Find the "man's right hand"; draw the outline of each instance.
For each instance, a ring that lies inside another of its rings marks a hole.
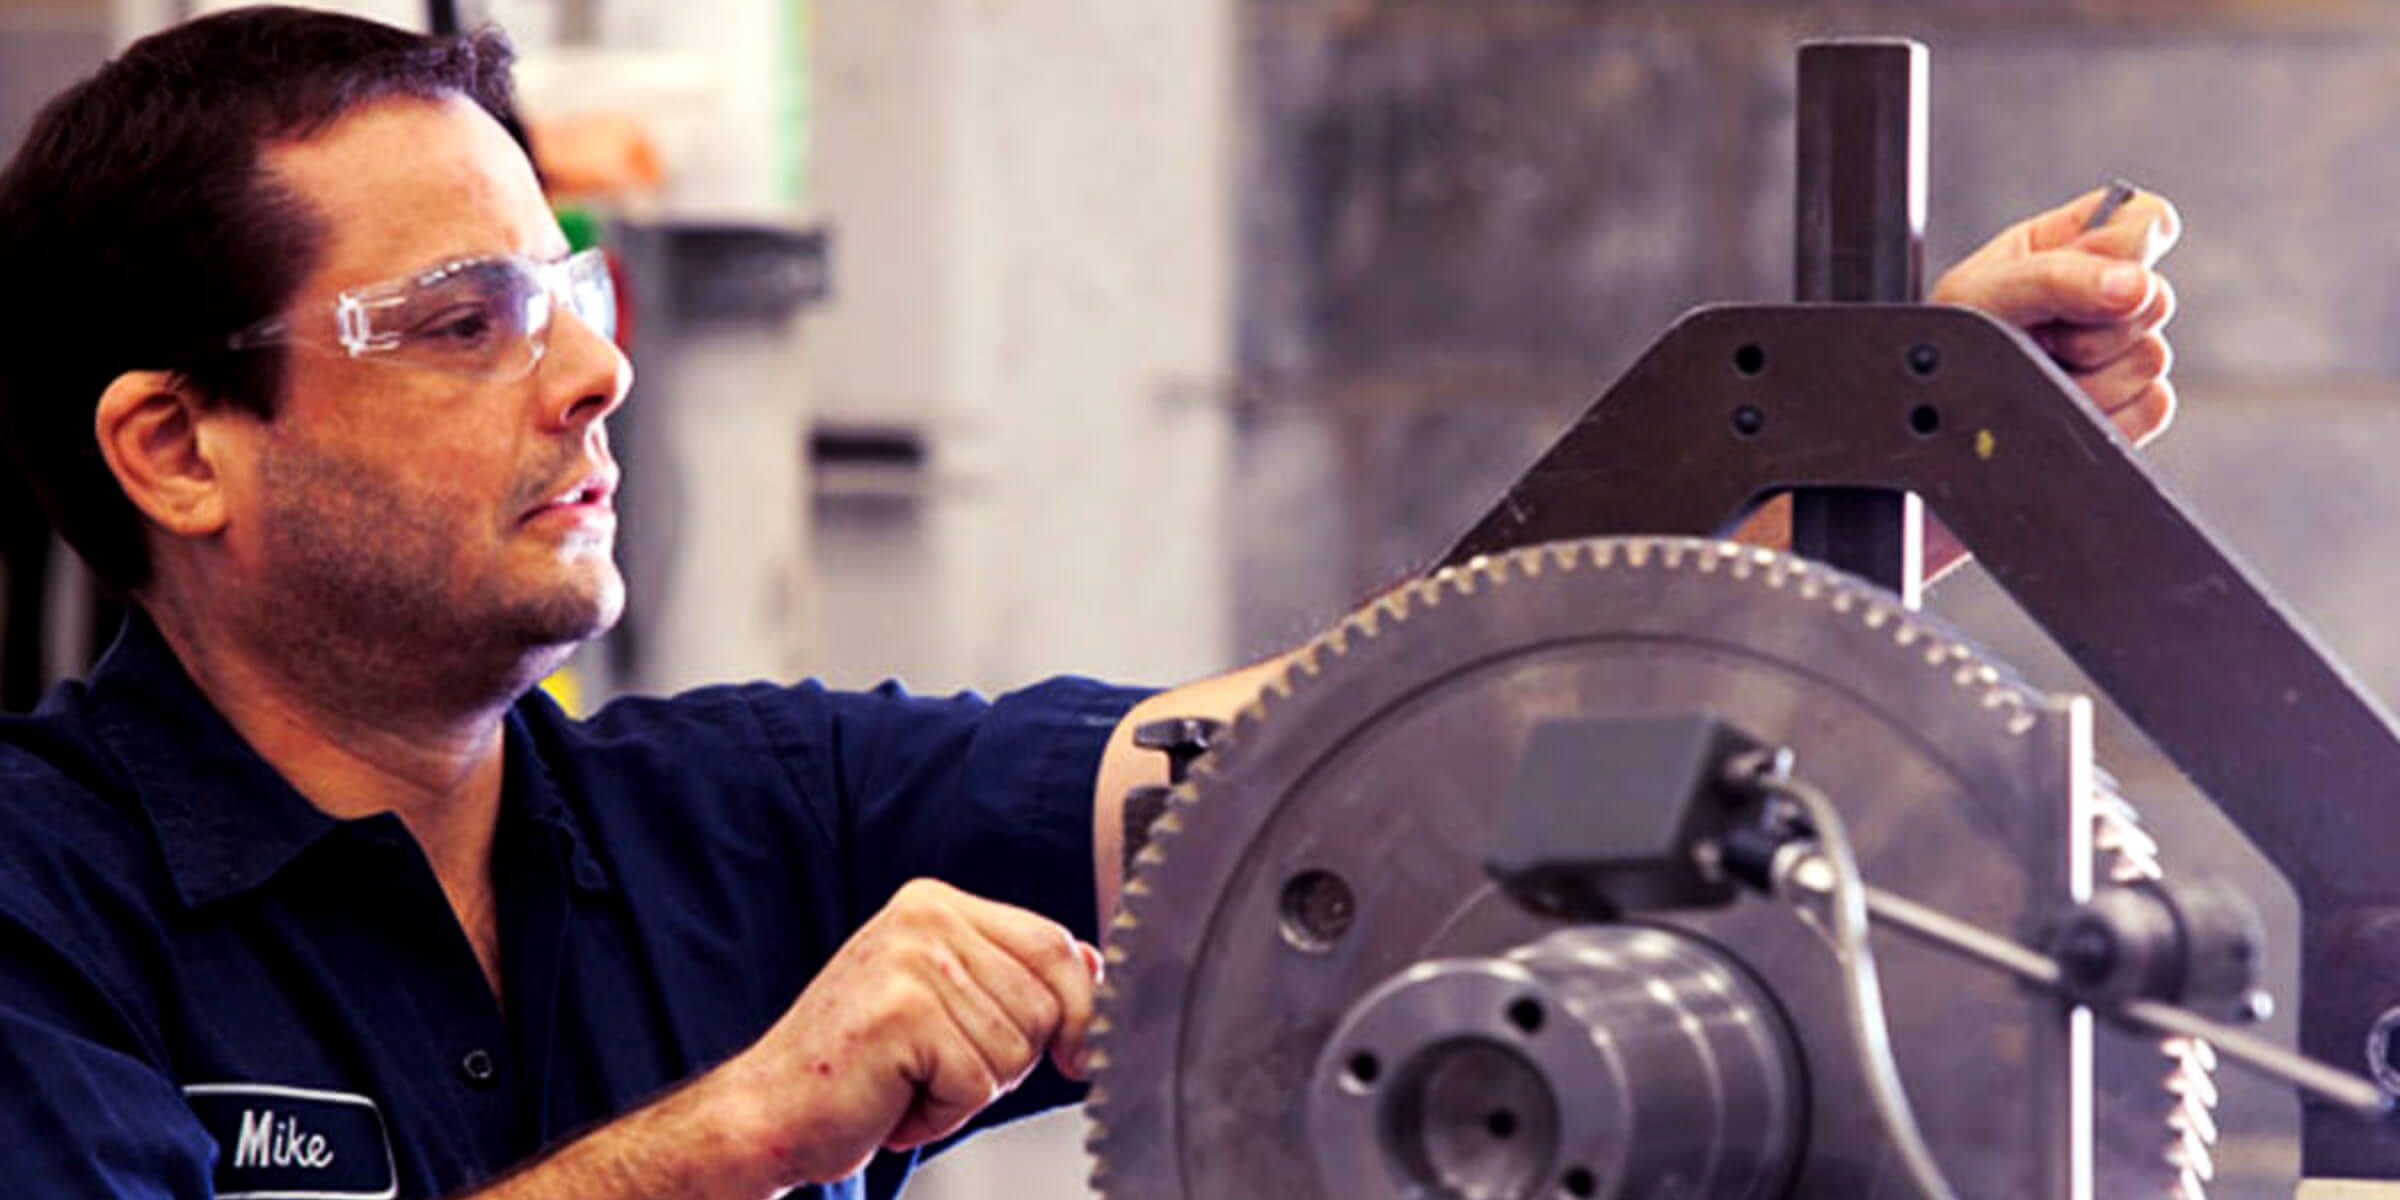
[[[906,1149],[945,1137],[1023,1080],[1045,1054],[1068,1076],[1081,1079],[1100,961],[1099,952],[1041,916],[921,878],[906,885],[841,947],[782,1018],[751,1047],[653,1105],[589,1134],[480,1197],[687,1195],[758,1197],[801,1184],[837,1181],[860,1170],[878,1148]]]
[[[776,1186],[841,1179],[861,1168],[877,1148],[906,1149],[945,1137],[1023,1080],[1046,1052],[1062,1073],[1079,1080],[1100,958],[1062,926],[1025,910],[979,898],[930,879],[910,882],[841,948],[782,1019],[760,1041],[722,1070],[758,1099],[761,1135],[784,1170]]]

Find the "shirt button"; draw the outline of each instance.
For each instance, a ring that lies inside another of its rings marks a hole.
[[[487,1090],[496,1086],[498,1069],[494,1056],[486,1049],[477,1048],[468,1050],[461,1058],[458,1065],[461,1075],[471,1086]]]

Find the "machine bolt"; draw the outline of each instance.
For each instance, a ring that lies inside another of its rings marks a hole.
[[[2234,1017],[2238,1022],[2249,1024],[2261,1024],[2273,1018],[2276,1007],[2273,995],[2266,990],[2254,988],[2245,993],[2237,1003]]]
[[[1168,757],[1170,783],[1180,783],[1185,781],[1192,763],[1207,751],[1223,729],[1223,722],[1203,717],[1171,717],[1142,724],[1135,729],[1133,737],[1136,745],[1143,748],[1163,751]]]
[[[2084,922],[2069,929],[2057,948],[2055,957],[2070,979],[2080,987],[2096,989],[2105,985],[2116,966],[2117,955],[2115,940],[2108,930],[2094,923]]]

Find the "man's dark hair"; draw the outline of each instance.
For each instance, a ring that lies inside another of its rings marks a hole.
[[[273,416],[284,382],[285,350],[229,350],[229,335],[281,310],[313,268],[326,236],[321,217],[262,170],[261,150],[271,143],[312,137],[355,108],[384,98],[466,96],[514,130],[510,43],[495,30],[455,39],[429,37],[354,18],[281,6],[230,10],[147,37],[44,107],[0,182],[0,432],[55,524],[109,588],[126,592],[146,582],[150,568],[138,515],[101,458],[93,427],[98,398],[116,376],[131,370],[169,371],[209,402]]]

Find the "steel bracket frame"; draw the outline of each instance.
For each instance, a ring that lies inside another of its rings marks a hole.
[[[2060,370],[2020,332],[1974,310],[1938,305],[1806,304],[1701,307],[1661,337],[1446,556],[1447,563],[1552,539],[1638,533],[1721,536],[1769,496],[1800,488],[1864,488],[1917,493],[2016,601],[2293,883],[2302,905],[2300,1048],[2313,1059],[2360,1071],[2379,1017],[2400,1003],[2400,874],[2386,859],[2400,839],[2400,736],[2391,720],[2229,550],[2214,540]],[[2317,1177],[2400,1178],[2400,1128],[2307,1100],[2303,1112],[2303,1173]]]

